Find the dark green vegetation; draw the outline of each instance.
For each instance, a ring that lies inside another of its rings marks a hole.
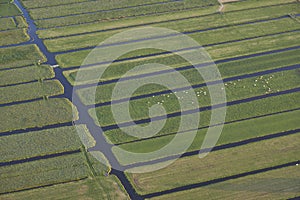
[[[31,66],[20,68],[5,70],[0,71],[0,86],[4,86],[8,85],[21,83],[39,80],[49,79],[54,77],[54,72],[52,68],[50,66],[46,65],[42,65],[38,66],[39,65],[34,65],[32,66]]]
[[[8,45],[13,44],[15,44],[28,41],[29,39],[29,37],[27,33],[26,34],[26,29],[16,29],[12,30],[9,30],[4,32],[0,32],[0,46]]]
[[[0,49],[0,69],[8,68],[12,68],[29,65],[40,62],[42,62],[46,61],[46,59],[42,53],[40,51],[36,45],[27,45],[25,46],[11,47],[3,49]]]
[[[0,107],[1,114],[0,123],[0,132],[4,132],[22,129],[37,127],[42,127],[48,125],[70,122],[77,119],[76,112],[73,118],[72,111],[72,105],[70,101],[62,98],[56,99],[41,100],[22,104],[3,107]]]
[[[16,5],[10,2],[12,1],[8,1],[6,4],[6,2],[0,5],[0,17],[12,16],[19,15],[21,14],[20,10],[15,6]]]

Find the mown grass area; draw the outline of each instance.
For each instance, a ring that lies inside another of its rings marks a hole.
[[[252,24],[247,24],[236,27],[237,26],[231,26],[223,28],[216,30],[197,33],[189,34],[190,37],[196,40],[199,44],[204,45],[213,44],[221,42],[243,39],[252,37],[256,37],[262,35],[271,34],[298,29],[300,28],[300,24],[295,20],[288,18],[278,20]],[[67,37],[59,38],[60,39],[45,40],[45,45],[46,43],[48,49],[53,52],[61,51],[65,51],[73,49],[78,49],[80,48],[97,46],[101,42],[110,37],[114,34],[121,32],[121,30],[115,30],[117,31],[112,31],[95,33],[83,35]],[[207,28],[207,24],[204,25],[203,20],[198,19],[198,21],[190,20],[184,23],[173,23],[165,24],[161,27],[169,28],[181,32],[197,30],[201,29],[201,25]],[[236,18],[218,16],[220,17],[212,25],[220,23],[220,19],[224,22],[226,22],[221,25],[236,23]],[[240,16],[237,21],[240,20],[245,20]],[[124,42],[129,39],[124,38]],[[148,36],[143,36],[146,38]],[[243,13],[242,11],[240,15]]]
[[[298,132],[297,134],[266,140],[241,146],[212,152],[200,160],[198,155],[185,157],[178,159],[169,166],[157,171],[145,173],[126,174],[131,183],[139,194],[147,194],[170,189],[195,183],[203,182],[215,179],[234,175],[283,164],[290,162],[297,161],[299,158],[299,152],[298,148],[300,135]],[[145,169],[155,167],[154,165],[140,167]]]
[[[72,109],[73,105],[69,100],[62,98],[58,99],[53,99],[43,100],[27,103],[22,104],[3,107],[0,108],[1,114],[0,121],[0,132],[5,132],[12,131],[20,129],[24,129],[38,127],[42,127],[47,125],[58,124],[72,121],[78,119],[78,117],[73,117],[72,113]]]
[[[188,200],[194,200],[196,195],[200,199],[213,199],[211,200],[220,199],[240,199],[246,197],[249,199],[287,199],[296,197],[300,195],[299,189],[300,185],[300,173],[299,166],[293,166],[284,168],[270,171],[231,180],[199,188],[178,192],[157,197],[151,199],[155,200],[166,199],[170,199],[179,200],[183,199]]]
[[[76,11],[81,8],[76,4],[65,6],[59,6],[64,9],[66,13],[77,13],[78,14],[73,16],[72,15],[60,18],[60,21],[55,18],[37,20],[42,18],[40,15],[44,16],[46,14],[39,14],[44,9],[35,9],[30,11],[31,14],[36,20],[37,25],[42,28],[47,28],[51,27],[71,25],[76,24],[93,22],[98,21],[106,21],[117,20],[125,18],[129,18],[138,17],[146,15],[150,15],[152,16],[161,14],[165,13],[185,11],[185,10],[190,9],[197,8],[212,4],[217,5],[217,1],[216,0],[208,2],[209,1],[200,1],[186,0],[182,1],[171,1],[167,3],[161,4],[153,4],[145,6],[137,7],[128,7],[125,9],[113,9],[107,12],[94,12],[82,14],[78,13],[78,12],[82,13],[82,10]],[[106,5],[110,6],[112,3],[102,4],[100,9],[99,8],[99,3],[91,2],[85,4],[89,5],[87,7],[94,7],[89,9],[89,11],[94,9],[99,10],[105,10]],[[145,4],[145,1],[129,1],[133,3],[123,1],[126,5],[141,4]],[[57,12],[56,8],[51,16],[58,16],[63,14]],[[114,5],[119,5],[123,4],[123,3],[115,1]],[[74,10],[69,10],[66,8],[70,8],[75,7]],[[162,0],[154,0],[151,2],[157,2]],[[46,10],[49,11],[49,9]]]
[[[59,128],[47,129],[40,131],[36,131],[30,132],[23,134],[19,134],[0,137],[0,142],[1,156],[0,161],[1,163],[13,161],[18,160],[26,159],[39,156],[43,156],[60,153],[78,150],[81,149],[82,145],[79,135],[80,135],[84,138],[87,138],[88,143],[92,144],[95,142],[91,138],[90,134],[88,130],[85,125],[81,125],[76,127],[72,126],[63,127]]]
[[[44,199],[46,195],[50,199],[64,198],[65,199],[75,199],[73,198],[82,199],[107,199],[122,200],[129,199],[128,195],[124,191],[124,189],[120,187],[121,183],[114,174],[106,177],[101,177],[89,178],[87,179],[69,183],[61,184],[53,186],[21,192],[8,194],[6,195],[1,195],[0,198],[4,200],[8,200],[12,199],[17,200],[29,199],[34,200]]]
[[[293,109],[296,109],[300,107],[300,104],[298,100],[300,97],[299,93],[294,93],[272,97],[234,105],[227,107],[225,122],[231,122],[237,120],[247,119],[247,118],[280,112]],[[131,136],[124,132],[120,129],[112,129],[114,130],[105,131],[105,136],[109,142],[116,143],[120,143],[133,141],[139,139]],[[165,135],[178,132],[181,116],[168,119],[165,125],[156,135]],[[210,122],[211,112],[210,110],[206,111],[199,112],[200,117],[199,128],[204,128],[208,126]]]
[[[37,80],[41,80],[53,78],[55,74],[54,73],[53,69],[48,65],[43,65],[37,66],[39,65],[32,65],[34,66],[23,67],[25,68],[20,68],[5,70],[0,71],[0,86],[4,86],[14,84],[22,83]]]
[[[252,54],[275,49],[289,47],[293,46],[299,42],[299,32],[293,32],[291,33],[287,33],[273,36],[269,36],[248,40],[226,44],[223,44],[207,47],[205,49],[214,60],[219,59],[223,59],[231,57],[235,57],[243,55]],[[75,66],[81,66],[84,60],[90,52],[90,50],[83,50],[85,51],[80,51],[73,53],[69,53],[57,55],[56,58],[60,66],[64,68]],[[144,56],[149,54],[162,52],[162,50],[147,49],[143,51],[134,51],[133,53],[129,53],[125,55],[120,57],[120,59],[126,58],[130,58],[138,56]]]
[[[228,102],[266,94],[273,93],[280,91],[300,87],[300,75],[297,70],[290,70],[288,71],[278,72],[267,75],[232,81],[225,83],[225,86],[226,98]],[[198,102],[187,102],[190,104],[194,103],[200,107],[210,106],[210,95],[207,87],[193,89],[179,92],[175,95],[174,93],[139,99],[130,101],[129,110],[132,120],[146,119],[149,118],[149,110],[154,104],[162,104],[167,114],[183,111],[180,107],[176,95],[183,100],[187,93],[195,93],[198,99]],[[97,116],[92,116],[95,121],[98,121],[101,126],[108,126],[116,123],[111,110],[112,105],[108,105],[95,108]],[[164,79],[171,75],[167,74],[159,77],[165,78]],[[143,86],[136,91],[143,91]],[[93,108],[88,112],[92,115]],[[118,105],[119,106],[123,104],[125,106],[126,102]],[[182,86],[173,86],[177,88]],[[133,82],[128,84],[135,84]],[[164,89],[166,88],[162,87],[160,88]]]
[[[300,59],[299,56],[300,50],[294,50],[290,51],[267,55],[235,61],[218,64],[217,66],[223,79],[229,77],[243,75],[265,70],[274,69],[300,63]],[[172,55],[165,57],[148,59],[144,61],[128,62],[129,63],[112,64],[105,72],[99,82],[120,78],[128,70],[132,69],[133,67],[148,63],[159,63],[167,65],[171,67],[184,66],[185,63],[189,66],[183,59],[177,56]],[[87,105],[101,103],[116,99],[112,97],[112,92],[116,84],[114,83],[101,85],[96,87],[95,100],[92,96],[92,91],[95,87],[80,89],[77,92],[82,102]],[[189,69],[180,72],[190,83],[192,85],[203,83],[203,80],[195,70]],[[134,95],[142,95],[160,91],[161,87],[151,85],[151,87],[144,86],[143,90],[139,90],[134,93]],[[73,86],[76,76],[77,70],[64,71],[64,74]],[[152,67],[147,73],[152,72],[159,71],[162,69]],[[85,75],[91,74],[92,69],[81,69],[86,71]],[[76,84],[80,84],[80,80],[77,80]],[[129,96],[122,96],[122,98],[131,97]],[[139,75],[147,72],[140,72]],[[131,76],[138,75],[132,73]],[[85,79],[88,80],[89,76]],[[185,85],[181,85],[182,88]]]
[[[7,16],[12,16],[21,15],[21,11],[16,7],[16,5],[10,2],[11,3],[8,3],[4,4],[6,3],[1,4],[0,9],[0,17]]]
[[[45,56],[41,52],[36,45],[26,45],[24,46],[12,47],[8,48],[0,49],[0,69],[17,67],[29,65],[36,63],[40,60],[41,62],[45,62],[46,60]]]
[[[5,45],[16,44],[28,41],[30,38],[28,34],[27,33],[26,29],[16,29],[14,30],[9,30],[4,32],[0,32],[0,45],[3,46]]]
[[[227,124],[223,127],[221,136],[216,144],[217,146],[236,142],[258,137],[286,131],[291,130],[299,129],[300,126],[297,120],[300,116],[300,110],[290,112],[273,115],[265,117]],[[126,150],[130,152],[143,153],[153,152],[160,149],[166,145],[171,142],[175,135],[172,135],[150,139],[143,141],[120,145],[119,147]],[[199,150],[202,144],[207,133],[207,128],[198,131],[191,145],[187,150],[187,152],[195,151]],[[126,165],[131,164],[137,162],[144,162],[155,159],[158,159],[158,157],[149,158],[144,158],[140,160],[133,160],[125,156],[115,148],[114,152],[117,158],[122,165]],[[165,157],[182,153],[173,149],[172,152],[166,152],[160,157]],[[194,134],[188,131],[182,134],[182,145],[184,145],[188,137],[189,136],[185,134]]]
[[[0,194],[38,187],[46,185],[56,184],[61,183],[87,178],[91,173],[89,168],[86,162],[86,159],[83,153],[74,153],[76,154],[67,155],[51,158],[18,164],[0,167],[0,179],[1,185],[0,190]]]
[[[2,94],[0,97],[0,104],[3,104],[28,100],[40,98],[47,98],[51,96],[54,96],[59,95],[64,93],[64,89],[60,82],[57,80],[48,80],[50,81],[37,82],[25,84],[18,85],[14,86],[0,87],[0,93]]]
[[[42,38],[47,38],[56,37],[88,32],[105,30],[115,28],[119,28],[136,25],[142,26],[146,23],[156,23],[151,26],[165,27],[178,30],[183,31],[191,30],[192,25],[196,25],[197,29],[201,29],[208,28],[208,23],[210,27],[215,27],[225,25],[240,23],[262,19],[266,19],[272,17],[277,17],[283,15],[285,15],[288,10],[294,9],[291,5],[287,5],[254,9],[247,11],[247,15],[241,13],[242,11],[236,11],[238,10],[247,8],[247,6],[251,1],[244,1],[238,6],[235,12],[227,12],[222,16],[214,12],[219,8],[214,6],[209,8],[192,10],[183,12],[170,13],[162,15],[148,17],[144,16],[142,22],[139,18],[127,19],[121,19],[116,21],[102,22],[101,25],[99,23],[85,24],[81,24],[74,26],[68,26],[60,28],[39,30],[37,33]],[[169,20],[176,20],[172,22],[163,22]],[[263,1],[266,4],[271,2],[268,1]],[[256,7],[252,3],[251,6]],[[189,17],[193,17],[192,19]]]
[[[0,18],[0,28],[1,32],[3,30],[7,30],[16,28],[15,24],[12,18]]]

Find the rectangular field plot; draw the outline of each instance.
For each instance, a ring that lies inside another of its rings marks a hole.
[[[226,90],[226,96],[227,102],[229,102],[267,94],[274,93],[285,90],[296,88],[300,86],[300,74],[295,70],[290,70],[288,71],[284,71],[256,77],[232,81],[225,83],[223,90]],[[129,111],[133,120],[147,119],[149,116],[148,109],[155,104],[159,104],[163,105],[167,113],[168,114],[187,110],[179,107],[178,99],[184,99],[187,93],[192,93],[194,92],[198,99],[198,102],[190,102],[189,104],[196,103],[200,107],[211,106],[209,91],[205,86],[200,88],[192,89],[190,90],[178,91],[176,95],[173,93],[153,96],[130,101],[129,106]],[[107,126],[115,123],[111,109],[112,106],[121,107],[126,105],[127,101],[111,105],[96,107],[96,113],[101,126]],[[169,74],[161,77],[165,79]],[[145,89],[143,87],[136,91]],[[128,85],[136,83],[133,82]],[[173,87],[168,89],[174,89]],[[94,110],[90,110],[91,113]],[[127,122],[126,120],[121,122]]]
[[[46,61],[45,57],[40,51],[36,45],[27,45],[25,46],[13,47],[2,49],[0,49],[0,69],[11,68],[12,68],[29,65],[36,63],[40,60],[42,62]]]
[[[13,16],[22,14],[21,13],[21,12],[13,3],[9,2],[10,3],[4,3],[0,5],[0,17]]]
[[[15,24],[13,19],[11,18],[0,18],[0,29],[1,31],[6,30],[12,29],[16,28],[16,24]]]
[[[249,139],[278,133],[290,130],[295,130],[300,128],[300,126],[297,120],[300,116],[300,110],[279,114],[253,119],[227,124],[223,127],[221,136],[216,144],[217,146],[242,141]],[[123,149],[130,152],[141,153],[153,152],[163,147],[171,142],[177,132],[170,132],[171,134],[163,137],[155,138],[137,142],[120,145],[118,146]],[[203,143],[205,135],[207,134],[207,128],[198,131],[192,143],[186,152],[198,151]],[[122,154],[115,150],[117,159],[119,160],[121,164],[128,165],[137,162],[124,157]],[[182,136],[182,145],[187,141],[183,140],[189,136],[186,134],[194,134],[190,131],[184,131],[186,132],[181,132]],[[177,152],[174,149],[173,152],[167,152],[160,157],[165,157],[182,153],[185,152]],[[145,162],[150,160],[157,159],[156,157],[152,158],[148,158],[142,159],[138,162]]]
[[[15,130],[47,126],[45,125],[50,125],[63,123],[70,122],[77,119],[77,116],[73,117],[72,113],[72,109],[73,105],[69,100],[62,98],[58,99],[51,99],[38,101],[16,105],[1,107],[0,110],[1,113],[0,132],[6,132]]]
[[[63,2],[59,0],[23,0],[22,2],[25,7],[29,9],[44,7],[54,6],[58,6],[62,4],[68,4],[84,2],[88,1],[90,0],[64,0]]]
[[[92,140],[89,132],[85,126],[81,125],[76,127],[72,126],[63,127],[59,128],[47,129],[41,131],[37,131],[20,134],[5,136],[0,137],[0,155],[0,163],[8,162],[18,160],[26,159],[34,157],[43,156],[61,153],[75,151],[81,149],[83,144],[81,142],[80,137],[86,138],[86,140],[91,144],[95,142]]]
[[[14,86],[0,87],[0,94],[1,92],[0,100],[0,104],[3,104],[28,100],[42,98],[46,98],[50,96],[54,96],[59,95],[64,93],[64,89],[60,82],[57,80],[48,80],[50,81],[37,82],[25,84],[18,85]]]
[[[50,199],[55,199],[59,198],[68,199],[74,199],[74,194],[79,199],[103,199],[126,200],[130,199],[124,190],[116,176],[110,175],[111,176],[103,177],[90,178],[74,182],[66,183],[48,187],[21,192],[4,195],[1,195],[0,198],[3,200],[12,200],[10,199],[18,200],[29,199],[34,200],[38,200],[43,199],[46,195]]]
[[[16,30],[11,30],[3,32],[0,32],[0,46],[8,45],[12,44],[16,44],[28,41],[29,39],[29,37],[27,33],[26,34],[26,29],[14,29]]]
[[[157,200],[170,199],[175,200],[179,200],[183,199],[188,200],[194,200],[195,196],[201,196],[202,199],[227,199],[225,200],[240,199],[246,197],[249,199],[287,199],[296,197],[300,195],[300,175],[299,166],[293,166],[284,168],[273,170],[254,175],[252,175],[211,185],[199,188],[188,190],[181,192],[177,192],[170,194],[157,197],[150,199]]]
[[[185,157],[178,159],[170,165],[162,169],[157,171],[139,174],[127,174],[128,178],[139,194],[147,194],[166,190],[196,183],[198,183],[243,173],[284,164],[290,162],[296,162],[299,158],[299,152],[298,148],[300,135],[299,133],[296,134],[262,141],[228,149],[212,152],[200,160],[198,155]],[[156,167],[151,165],[140,167],[146,169],[152,167]],[[160,166],[159,162],[157,165]]]
[[[46,65],[36,66],[38,65],[34,66],[31,66],[13,69],[5,70],[0,71],[0,86],[5,86],[9,85],[16,84],[33,81],[47,79],[53,78],[54,76],[54,72],[53,70],[50,66]]]
[[[296,93],[291,94],[283,95],[252,101],[250,102],[233,105],[227,107],[226,116],[225,122],[229,122],[246,119],[253,117],[280,112],[288,110],[297,109],[300,107],[300,104],[297,99],[300,97],[300,95]],[[105,131],[105,136],[113,143],[120,143],[133,141],[138,139],[127,134],[120,129],[112,129],[114,130]],[[178,133],[178,125],[181,119],[179,115],[179,117],[173,117],[168,119],[165,125],[156,135],[166,135],[170,133]],[[208,126],[210,122],[211,111],[203,111],[199,113],[201,119],[199,124],[199,128],[204,128]],[[286,130],[291,129],[287,126],[285,126]],[[282,104],[283,100],[286,103]]]
[[[0,190],[0,194],[33,188],[49,185],[67,182],[86,178],[90,175],[90,171],[86,163],[86,159],[83,153],[77,153],[75,154],[67,155],[51,158],[18,164],[5,166],[0,167],[0,179],[1,185]]]

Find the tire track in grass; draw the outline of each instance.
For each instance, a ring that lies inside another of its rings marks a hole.
[[[204,153],[208,151],[212,151],[210,152],[216,151],[233,148],[236,147],[245,145],[253,143],[276,138],[295,134],[299,134],[300,130],[300,129],[294,129],[296,130],[291,130],[277,133],[269,134],[270,135],[261,136],[244,140],[216,146],[212,149],[205,149],[187,152],[183,153],[180,157],[181,158],[185,157],[198,155],[200,152]],[[149,161],[145,162],[141,162],[128,165],[125,166],[125,169],[129,169],[137,167],[141,167],[143,166],[156,164],[167,161],[175,159],[179,158],[178,157],[178,155],[170,155],[172,156],[168,156],[154,160]]]
[[[271,167],[269,167],[248,172],[243,173],[222,178],[220,178],[204,182],[198,183],[193,184],[179,187],[173,189],[167,190],[160,192],[153,193],[141,196],[144,198],[151,198],[163,195],[181,191],[188,190],[205,186],[222,182],[233,179],[235,179],[251,175],[253,175],[274,170],[283,168],[295,165],[299,163],[299,161],[294,161],[296,162],[291,162],[284,164]]]
[[[217,104],[217,105],[201,107],[196,109],[181,111],[183,112],[178,112],[170,113],[166,115],[156,116],[150,119],[150,118],[138,120],[112,125],[102,127],[102,130],[105,131],[121,128],[119,127],[127,127],[132,126],[136,124],[140,124],[149,123],[155,121],[163,120],[163,119],[175,117],[179,116],[192,114],[200,112],[224,107],[225,106],[229,106],[238,104],[243,103],[245,103],[257,100],[264,99],[270,97],[282,95],[286,94],[295,93],[300,91],[300,86],[296,88],[282,91],[274,93],[266,94],[237,100],[229,102],[225,104]]]

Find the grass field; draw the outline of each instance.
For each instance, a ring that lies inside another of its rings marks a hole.
[[[26,29],[14,29],[16,30],[11,30],[3,32],[0,32],[0,46],[8,45],[12,44],[16,44],[28,41],[29,39],[29,37],[26,31]]]
[[[286,71],[269,74],[263,77],[260,76],[256,77],[232,81],[225,83],[226,98],[228,102],[266,94],[299,87],[300,85],[299,73],[295,70]],[[149,117],[149,108],[154,105],[161,103],[164,107],[167,114],[172,113],[183,111],[180,107],[176,95],[172,93],[170,94],[144,98],[130,101],[129,111],[133,120],[146,119]],[[188,93],[194,92],[197,96],[199,102],[193,102],[200,107],[210,106],[210,98],[207,87],[204,87],[195,89],[183,91],[177,93],[178,97],[183,99],[187,92]],[[95,108],[98,120],[101,126],[106,126],[110,125],[115,124],[114,118],[111,109],[111,104],[110,105],[97,107]],[[160,77],[163,79],[167,78],[168,74]],[[121,103],[117,106],[125,105],[126,103]],[[139,88],[139,90],[143,90],[143,88]],[[93,116],[93,117],[96,122],[95,116]],[[89,111],[92,113],[92,110]]]
[[[284,19],[280,19],[280,20],[244,25],[238,27],[232,26],[211,31],[205,31],[207,32],[189,34],[189,36],[196,40],[199,44],[204,45],[217,43],[221,42],[254,37],[267,34],[272,34],[292,30],[299,29],[300,25],[297,21],[289,18]],[[66,37],[50,40],[45,40],[45,45],[46,43],[48,49],[53,52],[60,51],[64,51],[81,48],[87,47],[96,46],[101,42],[108,38],[112,35],[121,32],[119,29],[115,31],[109,31],[76,36]],[[172,23],[161,25],[163,27],[172,29],[181,32],[192,31],[201,29],[201,24],[199,27],[199,23],[203,23],[200,17],[199,21],[193,20],[188,21],[184,23],[178,23],[174,24]],[[223,25],[235,23],[242,19],[240,17],[236,22],[229,17],[228,18]],[[76,41],[73,43],[70,41]],[[202,26],[204,27],[204,23]]]
[[[228,107],[227,109],[225,122],[229,122],[267,114],[289,110],[299,108],[298,100],[300,95],[296,93],[284,95],[273,97],[271,97],[259,100],[233,105]],[[132,141],[138,139],[133,137],[126,134],[119,129],[110,130],[105,132],[105,136],[113,143],[119,143]],[[166,135],[170,133],[174,133],[178,131],[178,125],[180,122],[180,116],[178,117],[169,118],[166,123],[163,129],[156,134],[159,135]],[[201,119],[199,124],[199,128],[203,128],[209,125],[210,119],[211,111],[204,111],[199,113]],[[283,105],[282,103],[285,99],[285,103]]]
[[[299,55],[300,50],[294,50],[281,53],[268,55],[252,58],[236,61],[218,64],[216,64],[223,78],[253,73],[264,70],[275,69],[281,67],[292,65],[300,63]],[[151,63],[160,63],[168,65],[168,64],[177,62],[178,63],[183,63],[182,67],[185,62],[177,56],[171,56],[167,57],[163,57],[159,59],[150,59],[146,61],[134,62],[126,64],[118,64],[110,66],[103,75],[99,82],[104,81],[115,79],[122,77],[127,77],[122,75],[125,71],[141,64]],[[95,87],[91,87],[78,90],[77,92],[81,100],[84,104],[89,105],[96,103],[101,103],[110,101],[112,99],[114,100],[111,95],[114,88],[116,84],[112,83],[110,84],[106,84],[96,87],[96,96],[94,100],[91,96],[91,91]],[[187,70],[181,71],[181,74],[186,77],[190,84],[195,85],[203,82],[202,78],[194,71],[196,70]],[[139,90],[134,93],[134,95],[139,95],[156,92],[160,91],[161,87],[150,86],[148,90],[146,86],[142,88],[144,90]],[[76,70],[70,73],[71,70],[64,73],[64,74],[70,82],[74,84],[76,76]],[[150,72],[141,72],[140,74],[144,74],[152,72],[160,71],[161,69],[157,69],[153,67]],[[86,71],[91,69],[86,69],[85,75],[92,72]],[[175,68],[175,64],[169,66]],[[138,74],[131,74],[131,76],[138,75]],[[130,97],[128,96],[123,96],[123,98]],[[80,85],[80,82],[76,83]]]
[[[14,5],[16,4],[10,3],[3,4],[5,3],[1,4],[0,9],[0,17],[12,16],[19,15],[21,14],[20,10]]]
[[[170,199],[179,200],[184,199],[189,200],[193,200],[196,195],[201,199],[213,199],[211,200],[220,199],[240,199],[246,197],[249,199],[281,199],[292,198],[296,197],[300,195],[298,188],[300,187],[300,181],[299,183],[300,175],[299,166],[293,166],[285,168],[274,170],[244,177],[232,180],[225,181],[225,182],[203,187],[190,190],[183,191],[157,197],[151,199],[155,200]]]
[[[75,154],[67,155],[51,158],[29,162],[13,165],[8,166],[0,167],[1,186],[0,190],[0,194],[10,192],[32,188],[41,186],[61,183],[71,181],[83,179],[88,177],[90,173],[88,166],[85,161],[84,153],[77,153]]]
[[[3,107],[0,107],[1,114],[0,125],[0,132],[5,132],[12,131],[20,129],[24,129],[38,127],[42,127],[48,125],[58,124],[72,121],[77,119],[77,117],[73,118],[72,113],[72,106],[71,102],[63,98],[53,99],[43,100],[27,103],[22,104]]]
[[[219,151],[212,152],[207,156],[205,158],[199,159],[198,155],[181,158],[177,160],[169,166],[154,172],[139,174],[126,174],[138,193],[145,194],[166,190],[190,184],[202,182],[233,175],[274,166],[298,160],[299,159],[298,152],[298,141],[300,137],[300,133],[293,135],[272,139]],[[152,166],[143,166],[147,168]],[[171,180],[181,180],[179,181],[173,181]]]
[[[285,131],[299,129],[300,127],[299,123],[297,121],[300,115],[300,110],[285,113],[273,115],[265,117],[227,124],[223,127],[222,134],[217,143],[217,146],[221,145],[228,144],[253,138],[283,132]],[[163,147],[169,143],[173,139],[175,135],[171,135],[150,139],[143,141],[120,145],[118,146],[121,148],[131,152],[143,153],[152,152],[157,150]],[[186,152],[197,151],[200,147],[203,142],[208,129],[206,128],[198,131],[191,145]],[[116,150],[114,150],[116,155],[121,164],[126,165],[134,163],[130,158],[127,158]],[[185,152],[177,152],[174,150],[171,152],[166,152],[162,157],[166,157],[172,155],[174,155]],[[145,158],[140,160],[140,162],[148,161],[153,159],[149,158]],[[192,132],[187,131],[181,134],[192,134]],[[183,145],[185,141],[185,136],[183,135],[182,139]],[[157,159],[157,157],[153,158]]]
[[[123,188],[120,188],[120,184],[118,179],[112,175],[107,177],[103,177],[89,178],[84,180],[63,184],[56,185],[54,186],[31,190],[23,192],[14,193],[6,195],[2,195],[0,199],[7,200],[13,199],[15,200],[32,199],[32,200],[44,198],[47,196],[47,198],[52,199],[58,198],[71,199],[77,198],[80,199],[111,199],[120,200],[129,199],[125,192]]]
[[[0,69],[9,68],[19,67],[22,66],[31,65],[36,63],[40,60],[41,62],[45,62],[46,60],[45,56],[42,54],[36,45],[27,45],[25,46],[13,47],[2,49],[0,49]]]
[[[5,136],[0,138],[0,145],[1,153],[0,163],[8,162],[18,160],[26,159],[39,156],[43,156],[60,153],[71,151],[79,150],[82,146],[78,131],[81,130],[80,135],[86,138],[90,138],[90,134],[85,125],[81,125],[76,128],[74,126],[70,126],[58,128],[29,132],[24,134],[20,134]]]
[[[14,86],[0,87],[0,92],[2,95],[0,98],[0,104],[3,104],[28,100],[40,98],[44,97],[45,98],[47,97],[59,95],[64,93],[64,89],[60,82],[57,80],[48,80],[50,81],[37,82],[19,85]]]
[[[54,72],[52,68],[50,66],[46,65],[37,66],[33,65],[35,66],[28,66],[28,67],[5,70],[0,71],[0,86],[4,86],[14,84],[22,83],[31,81],[49,79],[54,77]]]

